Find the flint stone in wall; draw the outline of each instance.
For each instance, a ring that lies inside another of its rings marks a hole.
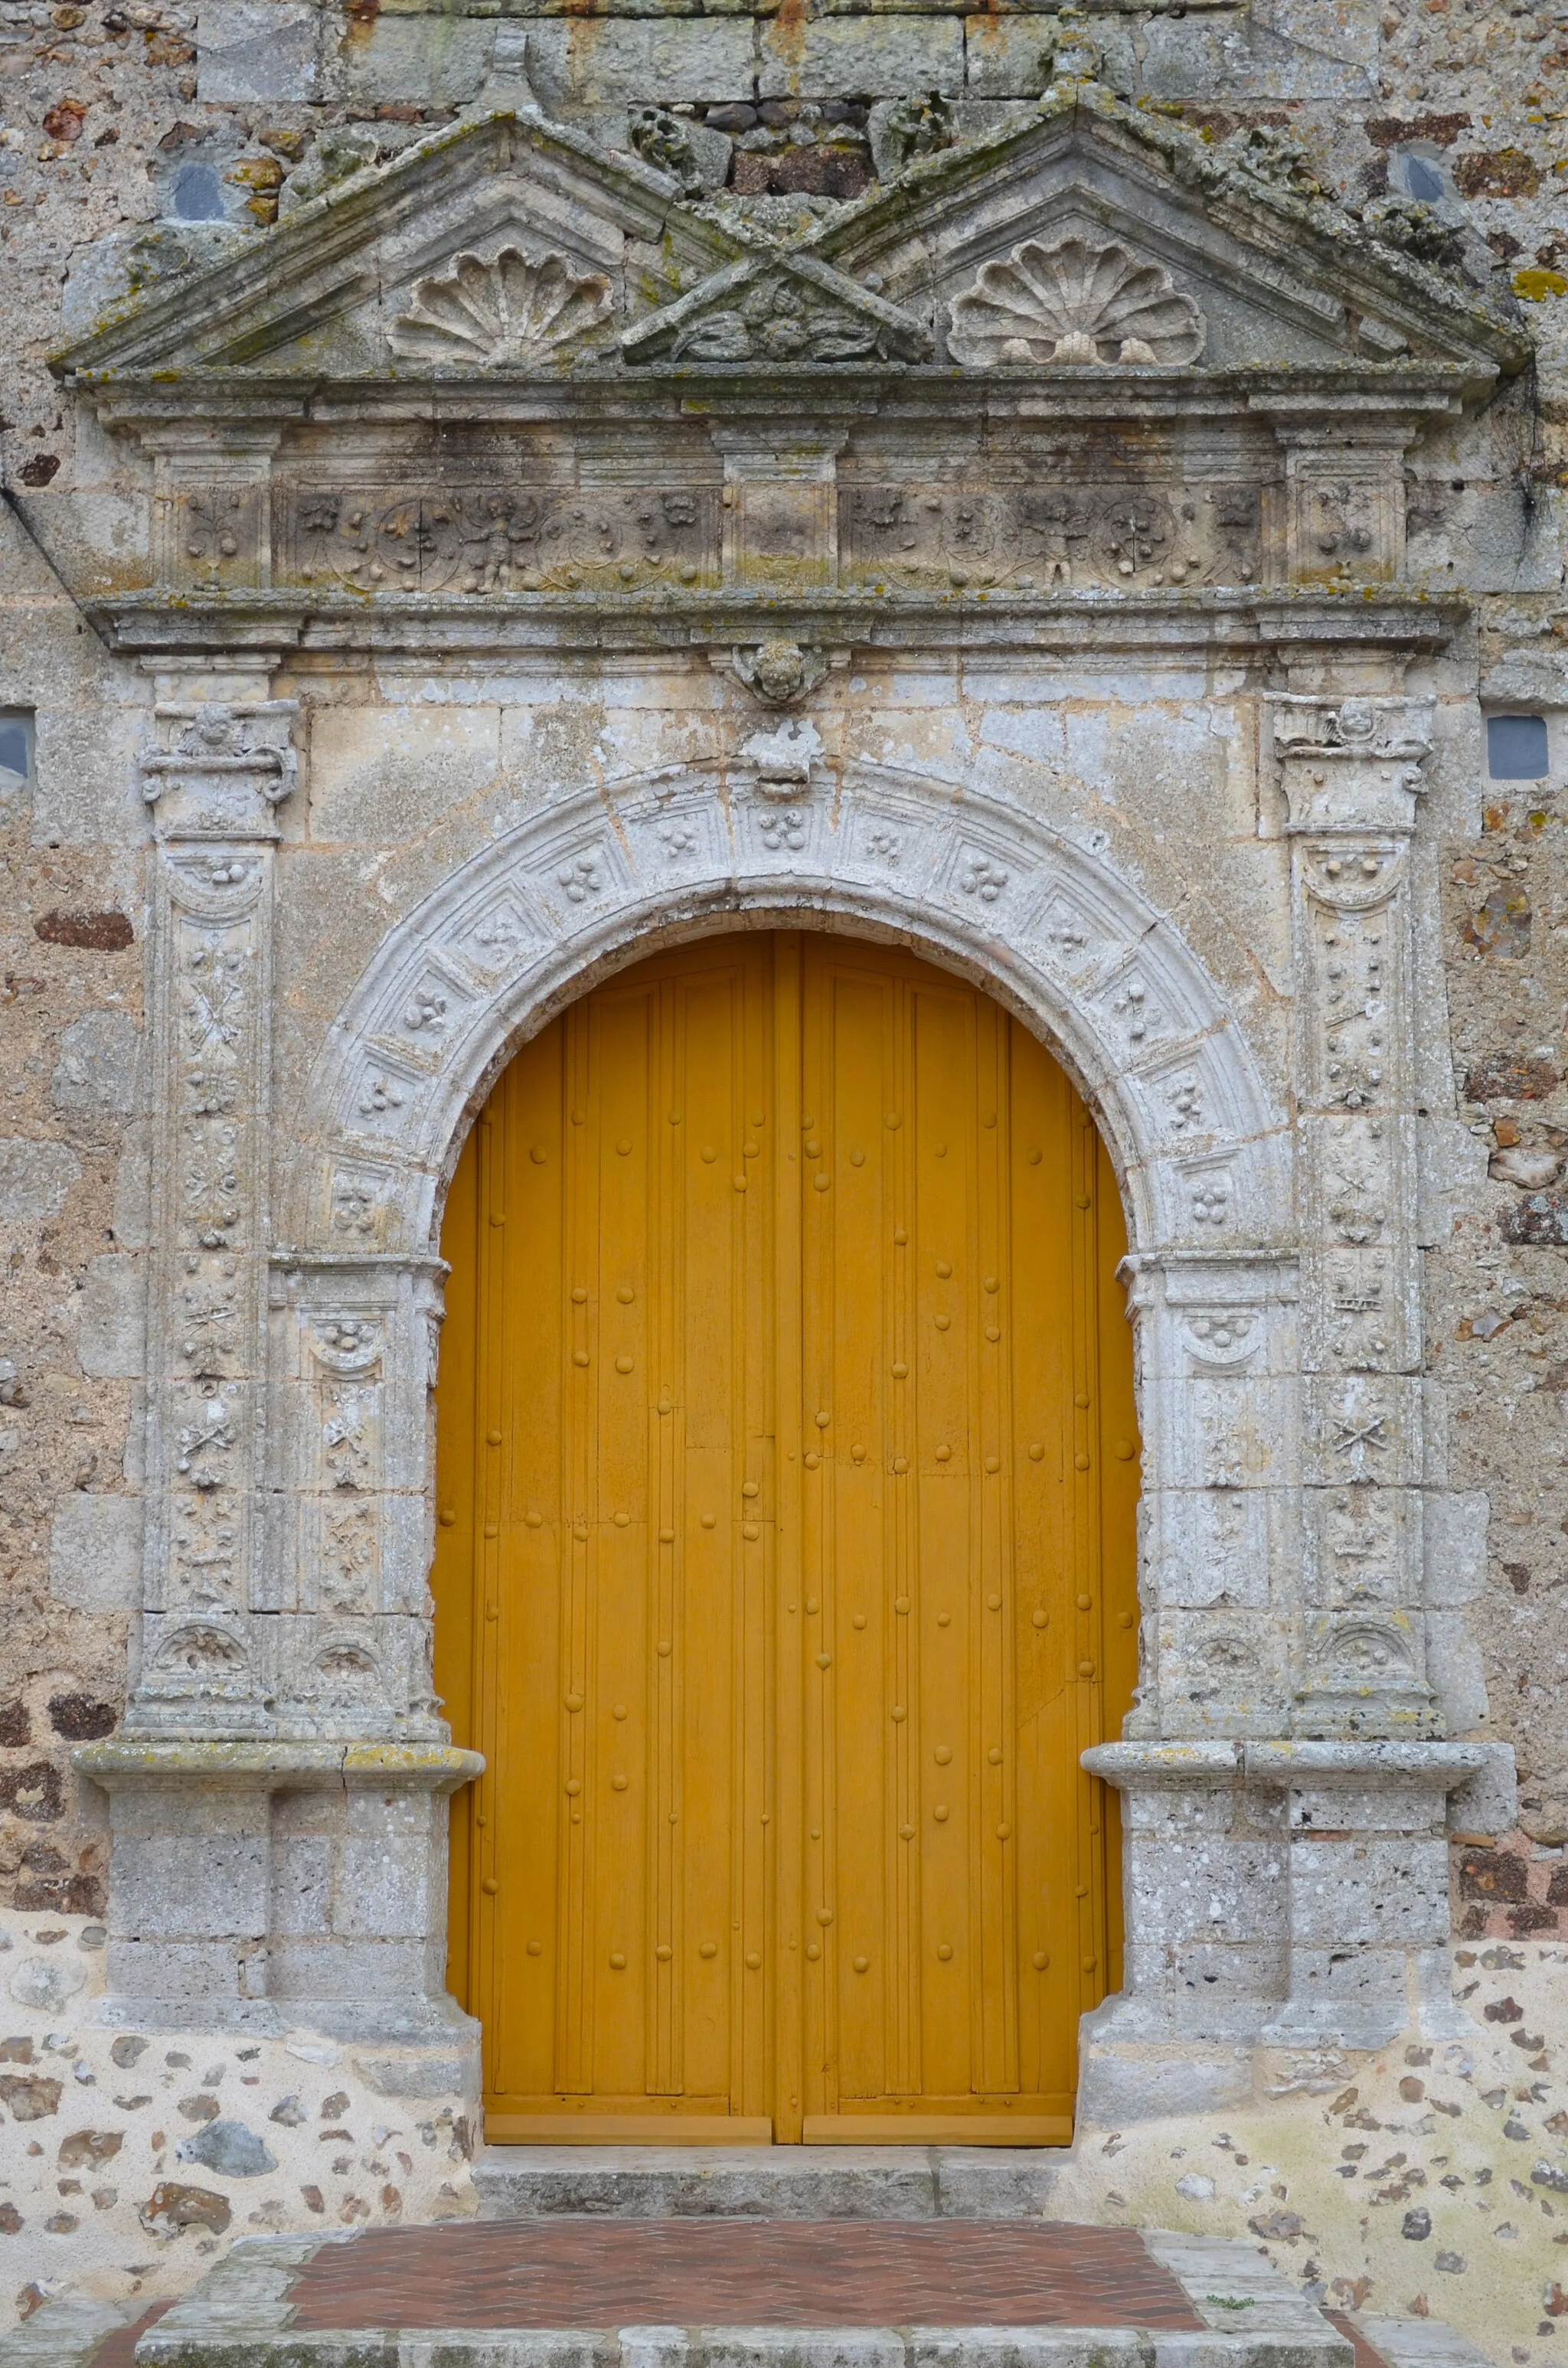
[[[60,1111],[92,1120],[130,1116],[135,1110],[138,1064],[142,1031],[136,1021],[126,1013],[109,1010],[89,1011],[68,1025],[60,1037],[61,1056],[51,1081],[51,1101]]]
[[[85,1611],[110,1611],[134,1610],[140,1603],[143,1509],[140,1497],[69,1491],[56,1506],[51,1535],[49,1591],[55,1600]]]
[[[8,1989],[16,2004],[45,2013],[55,2014],[85,1986],[85,1970],[71,1959],[33,1955],[24,1959],[9,1977]]]
[[[90,1378],[138,1378],[145,1368],[145,1279],[141,1259],[119,1254],[106,1254],[90,1262],[80,1303],[78,1324],[78,1355],[84,1374]]]
[[[82,1171],[76,1156],[64,1144],[22,1137],[0,1137],[0,1240],[8,1243],[26,1237],[41,1222],[58,1213],[68,1191]]]
[[[214,2118],[194,2137],[180,2142],[176,2150],[180,2162],[194,2162],[208,2169],[228,2177],[245,2178],[260,2176],[277,2169],[277,2159],[261,2139],[241,2122]]]
[[[261,98],[301,99],[315,97],[318,85],[317,45],[318,9],[308,0],[203,0],[198,31],[198,92],[202,102],[222,103]]]

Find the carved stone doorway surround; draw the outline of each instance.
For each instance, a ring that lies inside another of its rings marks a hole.
[[[1090,1761],[1124,1795],[1127,1986],[1089,2021],[1083,2104],[1091,2117],[1222,2102],[1246,2087],[1256,2046],[1381,2045],[1401,2028],[1448,2029],[1445,1810],[1489,1753],[1447,1737],[1430,1650],[1416,1178],[1418,817],[1434,707],[1406,678],[1454,645],[1463,608],[1404,586],[1403,461],[1526,351],[1482,305],[1307,204],[1216,171],[1192,135],[1096,95],[1051,92],[1030,129],[923,163],[909,187],[772,256],[676,208],[677,185],[529,116],[445,134],[280,227],[261,263],[197,280],[87,340],[59,365],[147,473],[153,580],[91,598],[99,627],[155,686],[142,783],[153,814],[154,1160],[144,1593],[125,1733],[76,1757],[113,1798],[110,2010],[131,2021],[472,2039],[444,1989],[445,1797],[476,1765],[449,1745],[428,1675],[429,1395],[440,1320],[439,1203],[465,1125],[510,1049],[577,988],[666,932],[779,920],[890,932],[981,981],[1042,1031],[1096,1109],[1123,1183],[1145,1441],[1140,1694],[1124,1736]],[[724,667],[759,705],[708,763],[562,783],[392,927],[311,1057],[279,1051],[276,916],[304,848],[280,845],[278,814],[296,789],[295,701],[353,675],[504,671],[545,655],[556,669]],[[1290,844],[1290,1042],[1227,995],[1038,764],[920,769],[843,754],[850,655],[869,666],[1002,667],[1048,706],[1079,670],[1178,668],[1264,721],[1256,759]],[[574,357],[506,345],[419,378],[415,351],[470,293],[549,279],[587,343]],[[1134,335],[1062,305],[1083,249],[1144,290]],[[571,225],[578,278],[536,253]],[[647,298],[666,229],[682,268]],[[777,320],[812,349],[754,351]]]
[[[158,841],[156,1050],[161,1141],[149,1450],[153,1491],[138,1680],[122,1737],[77,1755],[114,1796],[112,1979],[117,2012],[142,2022],[313,2023],[344,2035],[433,2036],[458,2020],[443,1987],[445,1795],[478,1765],[449,1744],[428,1681],[429,1392],[439,1322],[438,1202],[467,1120],[509,1051],[584,980],[646,950],[648,932],[787,919],[896,934],[987,984],[1053,1043],[1096,1107],[1123,1181],[1145,1443],[1141,1688],[1127,1737],[1090,1759],[1125,1793],[1128,1987],[1096,2017],[1091,2063],[1105,2094],[1129,2045],[1175,2052],[1204,2079],[1247,2044],[1382,2043],[1412,2016],[1442,2029],[1447,2008],[1445,1800],[1485,1754],[1444,1741],[1424,1653],[1409,872],[1429,719],[1399,694],[1279,693],[1271,724],[1292,831],[1299,1119],[1292,1129],[1234,1012],[1178,934],[1104,858],[1014,799],[863,762],[785,781],[754,753],[723,776],[683,770],[570,795],[490,845],[389,933],[305,1080],[268,1087],[278,804],[294,783],[288,700],[192,695],[195,669],[180,669],[142,768]]]

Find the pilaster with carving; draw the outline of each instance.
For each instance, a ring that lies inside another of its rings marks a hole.
[[[1416,1195],[1411,844],[1432,723],[1430,705],[1402,698],[1278,696],[1271,701],[1273,737],[1293,836],[1292,905],[1302,1266],[1303,1477],[1306,1631],[1294,1725],[1304,1734],[1425,1735],[1439,1726],[1426,1668],[1421,1546],[1423,1458]]]
[[[271,1606],[279,1612],[274,1678],[278,1723],[290,1735],[344,1737],[444,1738],[431,1677],[428,1570],[432,1470],[429,1411],[441,1311],[438,1260],[377,1254],[312,1257],[289,1251],[274,1257],[268,1296],[270,1334],[269,1502],[274,1513],[267,1558]]]
[[[1195,1252],[1133,1257],[1129,1262],[1129,1303],[1136,1326],[1144,1433],[1141,1560],[1145,1577],[1139,1700],[1123,1731],[1130,1736],[1268,1736],[1287,1723],[1297,1616],[1292,1576],[1299,1561],[1299,1372],[1296,1261],[1290,1257]]]
[[[156,838],[152,1107],[156,1114],[148,1409],[148,1507],[141,1671],[126,1721],[131,1731],[256,1733],[270,1726],[267,1656],[251,1617],[266,1601],[259,1504],[263,1429],[273,876],[278,807],[295,784],[291,701],[161,701],[139,767]]]

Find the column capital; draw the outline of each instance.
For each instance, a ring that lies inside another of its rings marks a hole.
[[[1431,700],[1397,697],[1303,695],[1267,694],[1273,748],[1288,805],[1287,831],[1320,835],[1409,834],[1415,828],[1418,799],[1425,787],[1422,768],[1431,752],[1435,706]]]
[[[160,701],[153,711],[153,732],[137,761],[142,798],[154,811],[154,828],[160,841],[268,841],[279,837],[277,810],[297,785],[299,767],[292,734],[298,702],[266,699],[257,700]]]

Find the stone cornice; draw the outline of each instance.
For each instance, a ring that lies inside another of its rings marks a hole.
[[[826,646],[1069,655],[1134,650],[1147,656],[1217,648],[1239,658],[1304,647],[1411,655],[1446,648],[1470,609],[1458,596],[1427,598],[1358,586],[1341,592],[1220,590],[1038,593],[981,588],[941,593],[841,591],[764,592],[497,593],[486,596],[272,592],[131,594],[88,604],[93,621],[117,651],[132,654],[256,651],[324,656],[372,651],[442,657],[700,651],[779,636]]]
[[[1043,433],[1079,424],[1256,417],[1272,427],[1324,419],[1369,427],[1380,417],[1410,423],[1451,416],[1489,393],[1492,374],[1449,361],[1403,361],[1227,370],[1072,365],[1000,368],[982,375],[946,365],[889,367],[710,365],[642,372],[636,380],[489,371],[481,378],[402,370],[344,378],[311,373],[239,373],[224,369],[72,372],[69,381],[112,430],[145,434],[165,427],[226,428],[242,423],[389,425],[412,421],[495,425],[649,423],[651,417],[778,416],[778,412],[833,420],[874,413],[1020,421]]]

